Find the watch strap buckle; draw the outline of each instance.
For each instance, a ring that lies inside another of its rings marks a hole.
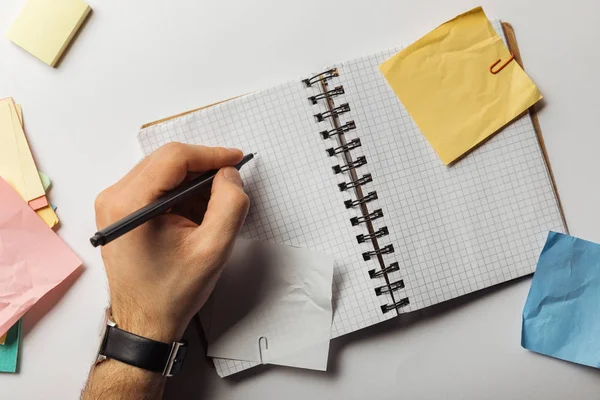
[[[166,377],[171,377],[177,374],[181,369],[187,353],[188,348],[186,340],[182,342],[176,342],[172,343],[171,350],[167,362],[163,371],[162,375]]]

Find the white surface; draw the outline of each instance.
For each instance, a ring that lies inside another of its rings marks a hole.
[[[142,123],[229,97],[276,84],[324,65],[410,41],[443,21],[480,3],[469,1],[348,1],[194,1],[88,0],[95,11],[58,69],[52,69],[0,37],[0,96],[14,96],[23,106],[28,135],[40,166],[55,181],[50,199],[59,206],[60,234],[82,258],[87,268],[62,297],[55,293],[26,316],[19,375],[0,375],[3,399],[76,399],[95,353],[101,309],[106,304],[106,282],[99,254],[87,241],[94,229],[93,201],[97,193],[125,173],[141,156],[134,136]],[[338,399],[437,399],[528,399],[597,398],[600,391],[600,371],[528,353],[519,346],[521,313],[530,279],[518,282],[370,328],[332,342],[328,373],[269,367],[233,379],[223,380],[201,359],[199,342],[195,341],[186,373],[172,381],[168,392],[172,398],[251,399]],[[597,75],[600,3],[594,0],[563,2],[509,0],[481,1],[489,15],[511,22],[516,30],[526,67],[546,98],[540,119],[571,233],[589,240],[600,241],[600,191],[597,184],[600,116],[596,99],[600,80]],[[0,31],[6,32],[26,0],[0,1]],[[337,39],[325,41],[332,33]]]

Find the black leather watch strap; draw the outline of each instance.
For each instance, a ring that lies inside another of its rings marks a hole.
[[[117,360],[127,364],[168,376],[174,375],[180,371],[187,352],[187,342],[169,344],[148,339],[120,329],[114,326],[108,326],[105,334],[104,341],[99,353],[109,359]]]

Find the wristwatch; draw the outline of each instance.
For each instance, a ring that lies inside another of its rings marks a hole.
[[[169,343],[165,343],[142,337],[118,328],[111,316],[110,309],[106,309],[101,337],[101,341],[96,361],[97,364],[108,359],[112,359],[140,368],[151,371],[160,373],[164,376],[169,377],[176,375],[181,370],[188,348],[186,341]]]

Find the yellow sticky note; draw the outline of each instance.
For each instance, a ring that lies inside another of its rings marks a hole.
[[[59,220],[57,216],[52,207],[49,205],[36,210],[36,212],[44,221],[51,229],[58,224]],[[50,179],[44,174],[38,171],[38,175],[45,191],[50,185]],[[20,124],[23,129],[24,123],[22,109],[21,105],[16,104],[15,107],[19,120]],[[0,336],[0,344],[3,344],[2,338]],[[47,183],[44,183],[45,179]]]
[[[8,332],[4,334],[5,335],[0,336],[0,345],[4,345],[5,343]]]
[[[390,85],[417,125],[444,163],[449,164],[496,132],[541,99],[538,89],[515,60],[510,62],[502,71],[495,75],[490,72],[490,66],[498,60],[508,60],[511,54],[486,17],[480,6],[445,23],[380,65],[380,69]]]
[[[10,40],[50,66],[54,67],[91,10],[87,4],[80,0],[28,0],[20,15],[10,29],[7,36]]]
[[[21,124],[21,125],[24,130],[24,124],[23,117],[22,106],[18,104],[15,105],[17,113],[17,114]]]
[[[21,196],[21,197],[28,202],[46,195],[42,184],[32,155],[23,130],[22,123],[18,116],[15,105],[12,98],[0,100],[0,177],[4,178]]]
[[[47,206],[36,210],[37,215],[40,216],[49,227],[52,228],[57,225],[59,221],[57,216],[51,206]]]

